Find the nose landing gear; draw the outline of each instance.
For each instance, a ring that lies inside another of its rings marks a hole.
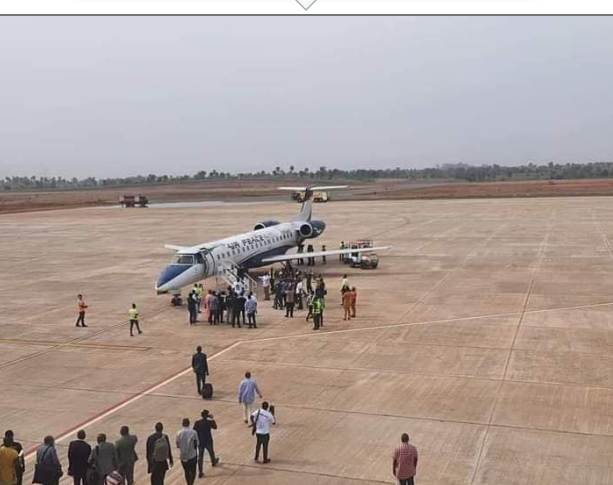
[[[173,297],[172,295],[171,304],[174,306],[181,306],[183,302],[181,294],[181,292],[179,291],[172,293]]]

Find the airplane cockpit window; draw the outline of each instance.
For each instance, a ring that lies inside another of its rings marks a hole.
[[[189,265],[193,265],[194,263],[194,256],[192,255],[177,255],[174,260],[174,264]]]

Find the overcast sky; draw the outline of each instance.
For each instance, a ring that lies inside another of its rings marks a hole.
[[[147,173],[190,174],[199,170],[252,171],[293,165],[297,168],[422,167],[452,162],[508,164],[613,160],[613,17],[544,17],[127,17],[0,17],[0,175],[122,176]]]

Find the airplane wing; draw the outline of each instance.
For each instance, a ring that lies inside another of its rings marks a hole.
[[[166,244],[165,243],[164,248],[170,249],[176,251],[183,251],[191,249],[190,247],[174,245],[168,244]]]
[[[305,187],[307,186],[299,187],[290,187],[286,186],[282,187],[278,187],[278,190],[291,191],[298,191],[296,192],[304,191],[308,189],[313,191],[333,189],[344,189],[350,187],[347,185],[340,185],[336,186],[313,186]]]
[[[309,257],[336,256],[335,255],[358,253],[380,251],[392,249],[392,246],[378,246],[380,247],[349,249],[312,252],[295,253],[271,257],[262,259],[262,263],[271,263],[301,259],[305,259]]]

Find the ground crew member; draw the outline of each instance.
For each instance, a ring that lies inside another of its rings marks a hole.
[[[306,318],[307,323],[309,320],[313,315],[313,303],[315,296],[311,289],[308,295],[306,301],[308,312]]]
[[[345,288],[343,291],[342,297],[343,315],[343,320],[350,320],[351,318],[351,293],[349,289]]]
[[[357,295],[356,288],[352,287],[350,292],[351,296],[351,318],[356,318],[356,307]]]
[[[137,308],[135,303],[133,303],[131,308],[129,309],[130,331],[130,335],[132,338],[133,334],[133,327],[135,326],[139,334],[143,333],[142,332],[139,325],[139,312]]]
[[[326,257],[324,254],[322,257],[322,264],[324,265],[328,262],[326,261]],[[324,253],[326,250],[326,245],[322,245],[322,249],[321,249]]]
[[[345,249],[345,245],[344,241],[341,241],[339,247],[340,250],[344,250]],[[340,254],[339,257],[339,261],[342,262],[343,262],[343,254]]]
[[[312,312],[314,323],[313,330],[318,330],[321,325],[321,319],[323,308],[323,302],[321,298],[315,297],[312,304]]]
[[[78,316],[75,327],[76,326],[77,327],[81,326],[82,327],[88,327],[85,323],[85,317],[86,309],[89,307],[85,304],[82,293],[81,295],[80,293],[77,298],[77,306]]]

